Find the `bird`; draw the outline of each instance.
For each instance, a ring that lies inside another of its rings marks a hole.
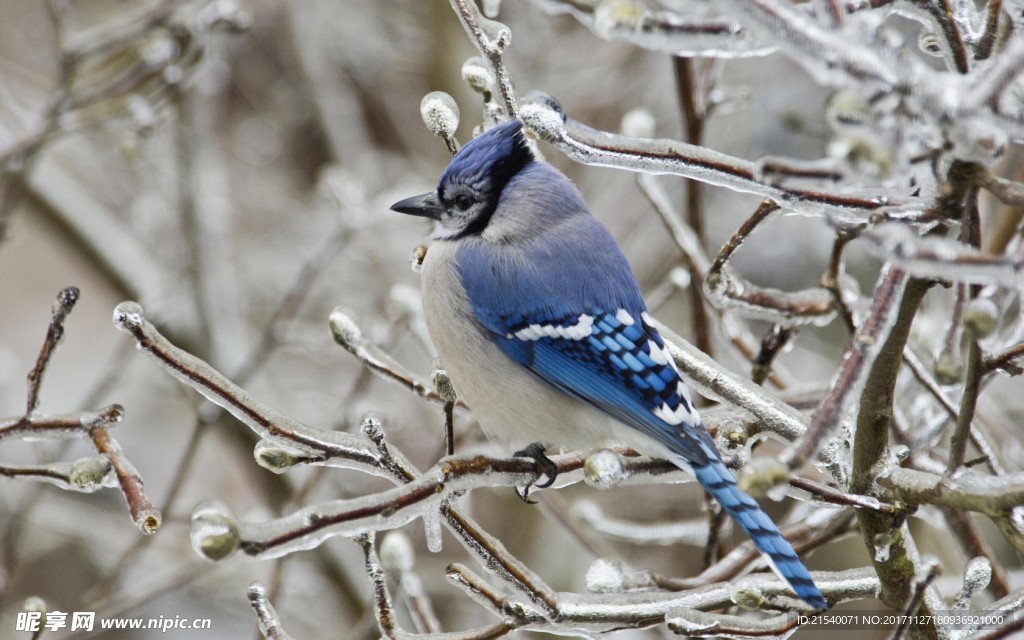
[[[516,453],[534,458],[551,483],[557,470],[543,452],[552,446],[569,449],[621,444],[690,470],[702,486],[743,529],[770,564],[800,598],[816,610],[827,609],[826,600],[796,553],[758,503],[740,489],[700,418],[686,385],[648,311],[631,267],[609,231],[593,216],[574,182],[533,152],[520,120],[513,119],[489,128],[461,148],[442,172],[436,190],[398,201],[390,209],[429,220],[432,240],[422,261],[421,286],[425,321],[440,360],[458,394],[491,440],[531,445]]]

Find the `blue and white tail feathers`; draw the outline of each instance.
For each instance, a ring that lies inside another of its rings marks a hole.
[[[692,465],[693,472],[704,489],[714,497],[747,534],[758,549],[769,559],[776,571],[790,586],[798,596],[817,610],[828,609],[827,602],[789,542],[785,540],[776,526],[755,501],[739,488],[733,475],[718,457],[714,456],[703,466]]]

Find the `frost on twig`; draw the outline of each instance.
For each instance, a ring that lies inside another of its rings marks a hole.
[[[553,97],[535,92],[527,97],[522,106],[522,118],[529,128],[575,160],[582,163],[656,174],[673,174],[741,192],[754,194],[774,200],[789,209],[810,215],[819,215],[826,211],[853,222],[863,221],[867,214],[902,204],[898,198],[879,195],[869,198],[854,194],[833,193],[797,187],[785,187],[765,179],[761,174],[756,163],[727,155],[707,148],[670,140],[642,140],[593,129],[568,117]]]
[[[34,366],[27,376],[28,390],[25,414],[19,417],[0,419],[0,441],[13,440],[67,439],[74,437],[85,437],[91,441],[100,457],[83,458],[73,463],[55,462],[33,465],[0,465],[0,475],[46,482],[67,490],[90,493],[102,488],[119,488],[125,498],[131,519],[143,534],[154,534],[161,525],[162,515],[146,495],[140,474],[125,456],[119,444],[108,430],[120,423],[124,415],[123,407],[113,404],[98,410],[65,415],[46,415],[37,412],[43,379],[55,350],[63,339],[66,321],[81,294],[77,287],[68,287],[59,293],[53,307],[50,325]]]

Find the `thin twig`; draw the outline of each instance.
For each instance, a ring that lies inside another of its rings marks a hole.
[[[812,416],[810,427],[790,453],[788,462],[791,468],[796,468],[812,457],[827,434],[838,426],[839,419],[846,406],[849,397],[860,384],[863,373],[879,355],[882,341],[896,316],[893,312],[901,298],[905,299],[904,291],[908,278],[902,270],[890,265],[883,268],[870,311],[849,346],[840,369],[832,383],[828,393]]]
[[[74,307],[79,298],[80,293],[78,288],[73,286],[64,289],[59,293],[53,307],[51,322],[34,367],[28,374],[28,391],[26,405],[26,417],[37,408],[39,401],[39,393],[44,373],[52,355],[64,335],[64,324],[68,315]]]

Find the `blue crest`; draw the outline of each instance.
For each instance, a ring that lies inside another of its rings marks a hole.
[[[508,181],[524,167],[535,159],[528,145],[519,120],[512,120],[489,129],[465,145],[454,157],[441,176],[438,188],[438,195],[443,200],[447,189],[454,185],[465,185],[493,204]]]

